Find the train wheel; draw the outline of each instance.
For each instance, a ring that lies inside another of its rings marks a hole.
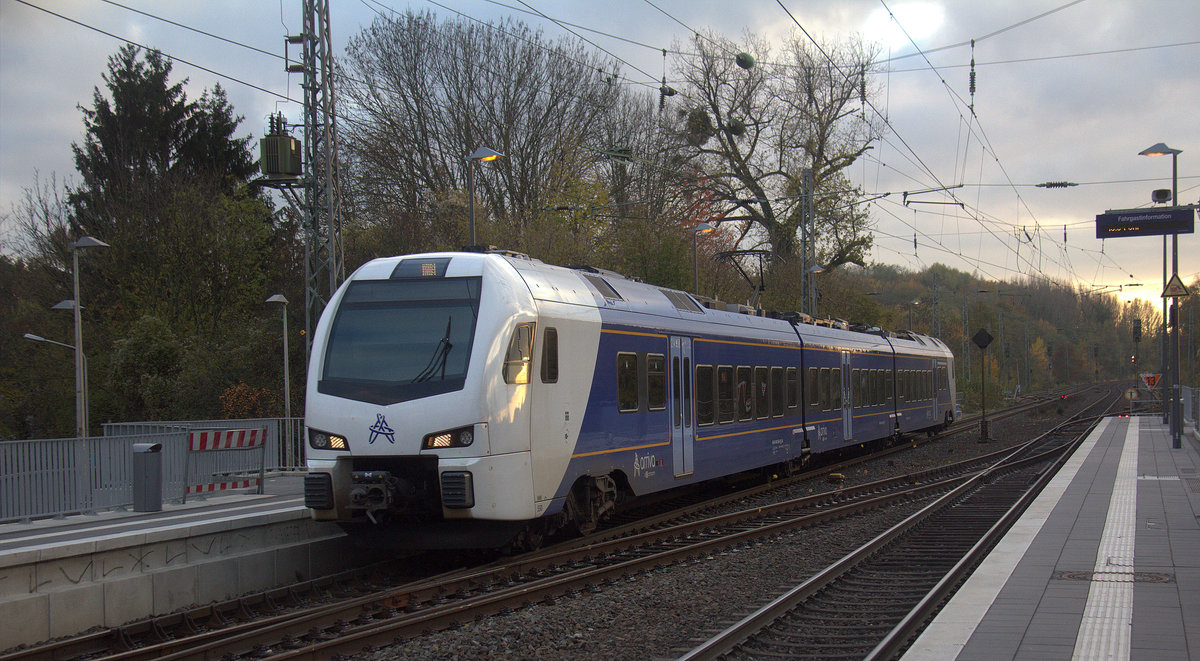
[[[567,501],[567,508],[571,526],[581,536],[594,532],[601,521],[609,516],[615,508],[617,492],[616,482],[610,477],[606,475],[593,478],[583,478],[575,484]]]

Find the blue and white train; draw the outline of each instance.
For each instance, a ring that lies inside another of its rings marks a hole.
[[[955,384],[952,353],[939,339],[908,332],[863,332],[761,313],[630,280],[609,272],[555,267],[515,253],[454,252],[375,259],[359,268],[333,296],[313,335],[306,399],[307,463],[304,498],[314,517],[413,548],[533,546],[546,534],[565,528],[587,533],[625,501],[664,490],[765,467],[799,465],[812,456],[855,444],[940,428],[953,421]]]

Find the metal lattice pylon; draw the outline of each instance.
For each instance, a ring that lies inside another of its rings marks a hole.
[[[345,277],[341,230],[337,152],[338,143],[335,104],[332,46],[330,35],[330,9],[328,0],[303,0],[303,34],[287,38],[289,43],[302,45],[302,64],[288,66],[290,72],[302,72],[304,76],[304,171],[297,185],[304,190],[303,203],[294,199],[295,192],[290,190],[293,203],[300,208],[305,239],[305,266],[306,354],[310,351],[312,333],[325,306]]]

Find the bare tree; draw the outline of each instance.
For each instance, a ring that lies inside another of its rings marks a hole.
[[[723,219],[741,223],[743,245],[769,248],[775,259],[785,261],[799,253],[799,234],[804,216],[803,169],[812,169],[816,214],[810,229],[818,247],[814,252],[831,267],[850,262],[861,264],[870,241],[863,213],[855,213],[851,204],[861,193],[848,187],[842,172],[870,147],[871,128],[863,111],[867,95],[866,77],[871,67],[871,56],[856,44],[823,48],[824,53],[815,58],[800,34],[793,34],[776,62],[765,40],[747,36],[747,50],[758,56],[758,64],[746,70],[736,59],[741,48],[729,40],[712,34],[695,36],[689,46],[696,53],[677,56],[676,64],[685,82],[682,102],[676,113],[683,152],[698,171],[690,185],[699,193],[721,204]]]
[[[389,222],[408,231],[427,247],[451,248],[466,243],[465,156],[483,144],[507,155],[476,176],[476,194],[487,203],[476,208],[480,239],[519,248],[527,239],[528,226],[565,190],[583,177],[596,156],[585,148],[595,143],[597,122],[621,92],[606,63],[576,42],[552,42],[513,19],[492,25],[437,20],[431,13],[408,13],[392,18],[381,17],[352,40],[340,70],[343,117],[349,128],[344,139],[351,178],[351,192],[372,215],[357,220],[359,230],[373,223]]]

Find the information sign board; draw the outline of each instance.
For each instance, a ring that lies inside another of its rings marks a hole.
[[[1194,233],[1195,207],[1184,207],[1121,210],[1111,211],[1096,216],[1096,238],[1113,238],[1129,236],[1149,236]]]

